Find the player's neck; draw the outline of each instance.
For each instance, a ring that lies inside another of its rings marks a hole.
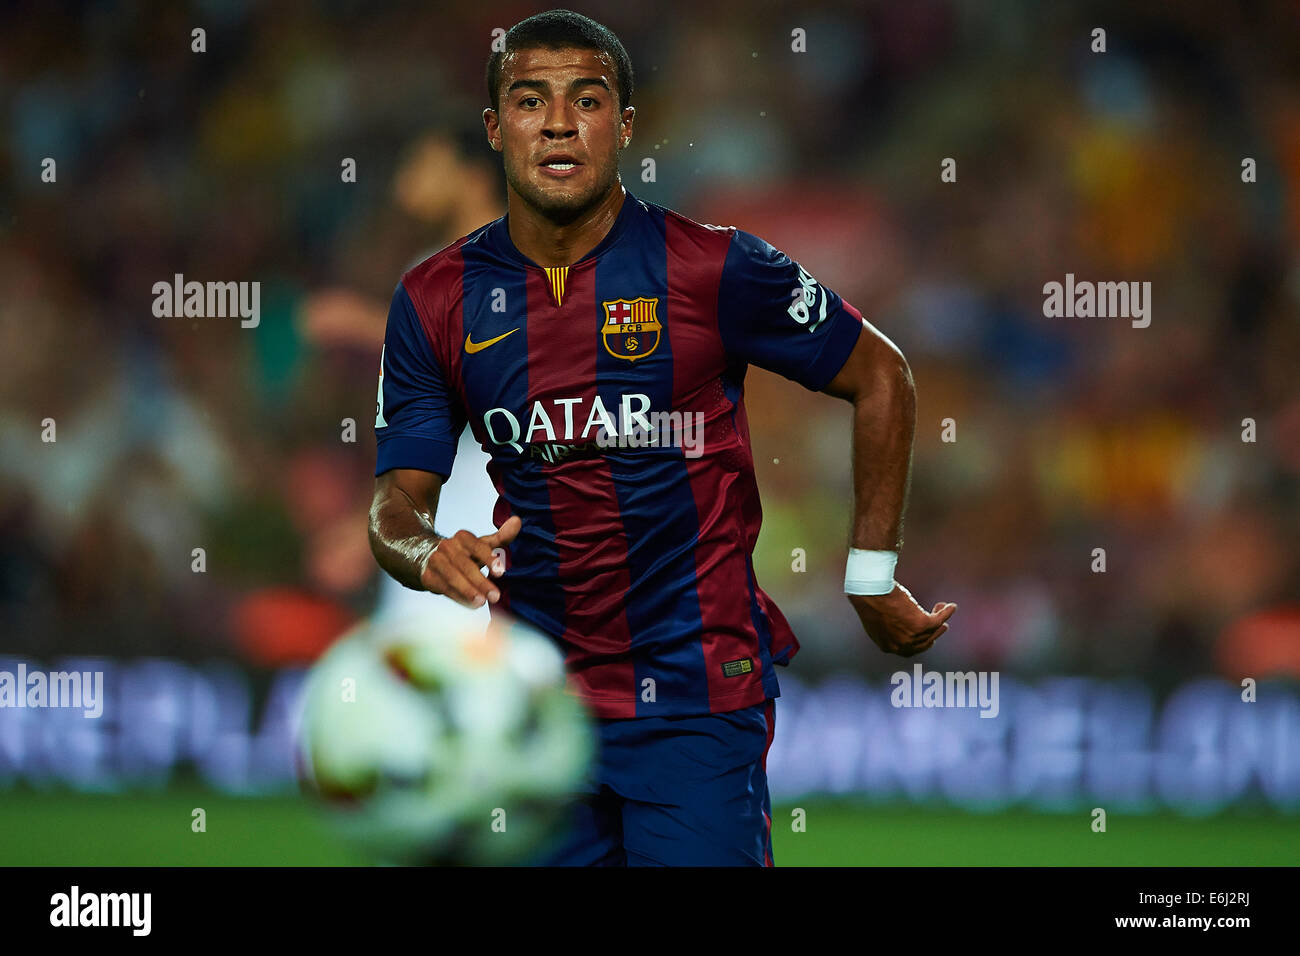
[[[602,200],[571,222],[557,224],[526,203],[511,190],[508,196],[508,223],[510,239],[521,254],[543,267],[567,266],[572,264],[596,247],[610,231],[618,217],[625,198],[625,192],[620,181]]]

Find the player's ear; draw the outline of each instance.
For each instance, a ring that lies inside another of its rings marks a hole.
[[[499,117],[496,110],[491,108],[485,108],[482,115],[490,147],[495,151],[501,151],[500,136]]]
[[[628,106],[621,111],[620,126],[620,136],[621,148],[625,148],[630,142],[632,134],[635,111],[634,107]]]

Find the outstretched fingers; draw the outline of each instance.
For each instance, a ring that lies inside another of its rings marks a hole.
[[[428,590],[446,595],[464,606],[475,608],[499,600],[500,595],[495,583],[482,574],[482,568],[493,563],[492,549],[483,540],[465,529],[440,540],[428,558],[422,582]]]

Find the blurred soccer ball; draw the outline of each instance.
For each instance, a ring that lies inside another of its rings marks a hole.
[[[393,863],[502,864],[528,861],[556,834],[569,800],[586,772],[593,754],[594,736],[583,705],[564,691],[564,661],[550,640],[519,623],[449,629],[434,620],[375,623],[361,626],[331,646],[308,677],[303,702],[300,768],[305,785],[323,797],[333,822],[346,840],[375,861]]]

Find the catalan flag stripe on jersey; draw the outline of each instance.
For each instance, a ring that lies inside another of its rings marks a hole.
[[[784,616],[757,583],[751,558],[762,520],[742,392],[750,363],[773,371],[820,391],[842,367],[863,329],[861,313],[764,240],[732,227],[708,226],[627,194],[614,225],[596,248],[569,267],[542,269],[514,248],[506,216],[459,240],[405,273],[395,292],[386,330],[376,421],[377,473],[404,467],[450,475],[459,434],[467,422],[491,460],[487,471],[498,493],[496,525],[517,513],[524,526],[507,550],[507,569],[493,613],[513,613],[553,637],[565,653],[570,685],[599,717],[673,716],[728,712],[780,696],[773,664],[787,664],[799,646]],[[439,531],[456,531],[457,516],[439,512]]]

